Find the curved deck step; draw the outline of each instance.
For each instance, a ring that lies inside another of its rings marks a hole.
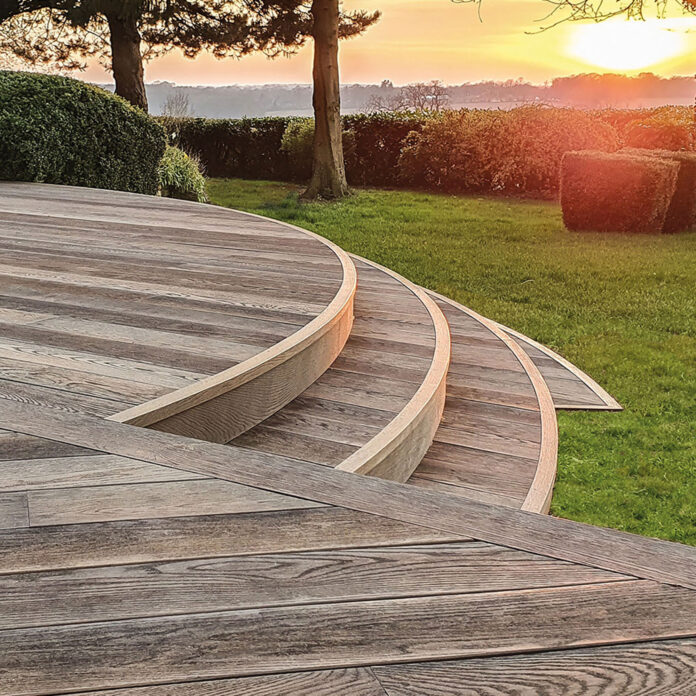
[[[550,390],[556,409],[563,410],[590,410],[619,411],[623,410],[621,404],[588,375],[570,362],[549,348],[525,336],[514,330],[499,324],[500,328],[513,338],[529,356],[540,371]]]
[[[431,292],[450,324],[452,343],[452,359],[448,376],[447,397],[441,426],[436,433],[433,444],[408,483],[426,488],[535,512],[548,512],[555,478],[558,440],[556,417],[550,393],[540,373],[528,355],[497,325],[456,302]]]
[[[342,353],[328,370],[296,400],[256,427],[229,443],[233,445],[336,467],[341,470],[400,481],[406,481],[430,446],[444,407],[445,383],[450,353],[449,331],[444,317],[433,301],[420,289],[390,271],[364,260],[355,258],[359,278],[353,329]]]
[[[217,207],[126,193],[32,184],[1,183],[0,195],[0,327],[3,333],[0,342],[0,398],[25,401],[222,443],[255,425],[302,393],[332,362],[340,352],[351,330],[356,273],[348,254],[316,235],[278,222]]]

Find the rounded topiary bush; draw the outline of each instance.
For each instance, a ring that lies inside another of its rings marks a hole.
[[[167,145],[163,129],[142,111],[109,92],[70,78],[21,72],[0,71],[0,179],[63,184],[155,194],[158,188],[158,165]]]

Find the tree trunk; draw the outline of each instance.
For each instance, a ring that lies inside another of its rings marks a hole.
[[[340,89],[338,59],[338,42],[339,0],[312,0],[314,51],[313,80],[314,84],[313,101],[315,121],[315,127],[313,151],[313,174],[309,185],[302,197],[309,199],[320,198],[335,199],[349,194],[345,171],[342,138],[342,127],[340,111]]]
[[[110,15],[107,17],[110,30],[110,37],[112,56],[112,68],[116,87],[115,92],[135,106],[140,108],[147,112],[148,106],[144,81],[143,61],[141,51],[141,37],[135,17],[122,17]]]

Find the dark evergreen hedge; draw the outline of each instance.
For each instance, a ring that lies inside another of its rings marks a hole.
[[[659,233],[663,231],[666,216],[675,191],[679,168],[679,163],[659,158],[589,151],[565,153],[562,161],[561,182],[561,202],[564,221],[569,230]]]
[[[155,194],[158,187],[158,165],[166,146],[165,131],[152,119],[120,98],[106,91],[71,78],[20,72],[0,71],[0,179],[63,184]]]
[[[208,175],[214,177],[265,179],[302,182],[306,177],[306,167],[299,164],[280,148],[287,125],[293,120],[290,116],[240,119],[206,119],[202,118],[160,119],[170,133],[170,142],[188,152],[198,155]],[[394,186],[399,184],[398,162],[404,140],[410,131],[419,131],[427,117],[413,114],[387,114],[361,115],[344,116],[344,130],[351,132],[351,148],[346,153],[346,169],[349,182],[353,185]]]

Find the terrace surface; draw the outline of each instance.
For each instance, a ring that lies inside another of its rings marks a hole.
[[[0,183],[2,355],[0,405],[0,696],[88,693],[122,696],[292,696],[605,695],[696,694],[696,549],[557,519],[543,515],[553,488],[557,436],[554,408],[621,408],[596,383],[550,351],[462,307],[287,225],[205,206],[110,192]]]

